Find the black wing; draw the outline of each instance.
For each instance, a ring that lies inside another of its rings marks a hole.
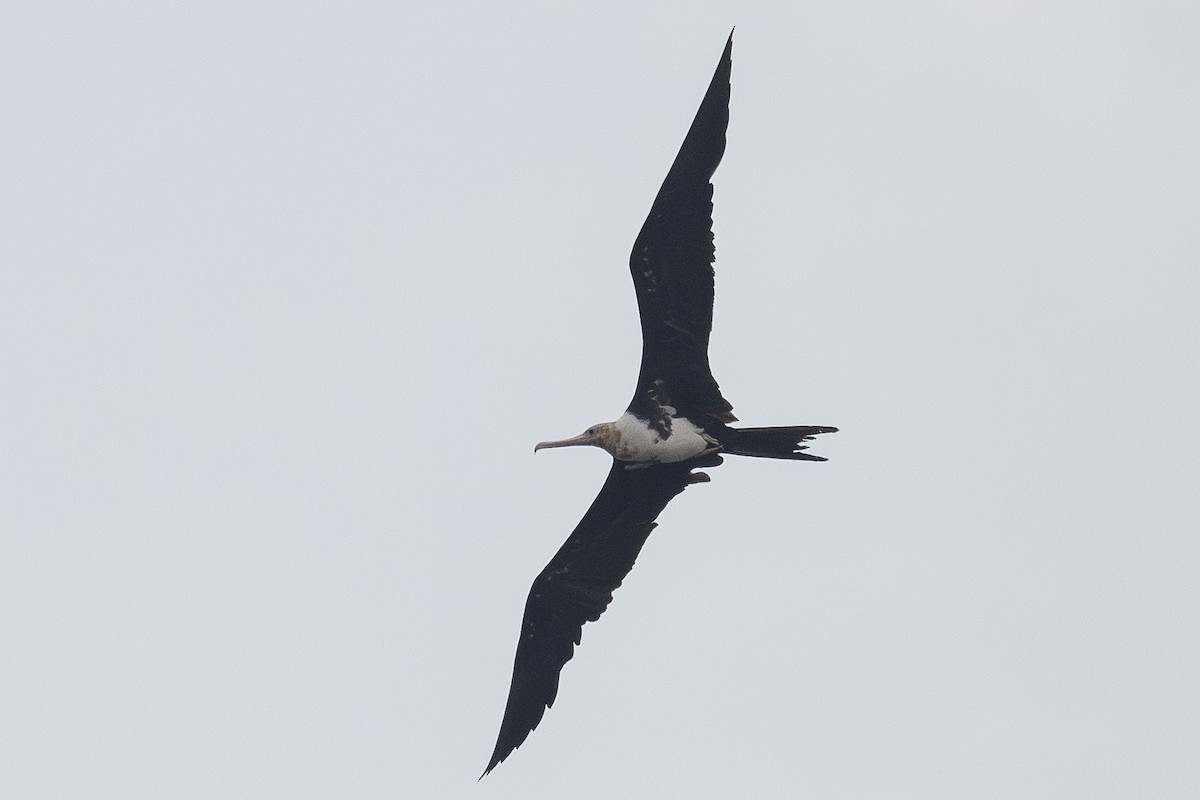
[[[632,249],[630,266],[638,300],[643,338],[643,350],[637,389],[629,410],[646,418],[657,415],[657,405],[673,405],[681,412],[703,413],[722,422],[734,421],[731,404],[723,398],[710,370],[707,351],[712,322],[714,289],[711,178],[725,150],[730,84],[732,33],[703,101]]]
[[[535,729],[556,697],[562,666],[572,658],[574,646],[580,643],[582,625],[598,619],[612,600],[612,594],[631,569],[657,518],[669,501],[691,483],[707,481],[705,474],[690,472],[693,468],[719,465],[721,457],[713,454],[690,461],[629,469],[615,460],[604,486],[574,531],[534,582],[526,602],[509,695],[496,745],[484,775],[501,763]]]

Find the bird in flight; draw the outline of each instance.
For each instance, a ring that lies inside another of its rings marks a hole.
[[[627,410],[615,421],[596,424],[574,438],[538,443],[534,450],[581,445],[599,446],[614,458],[604,486],[568,539],[536,578],[526,601],[509,694],[496,744],[484,776],[506,759],[535,729],[557,696],[560,672],[580,642],[582,625],[600,618],[632,566],[665,506],[689,485],[708,482],[708,475],[693,470],[720,465],[723,454],[820,462],[826,459],[805,452],[804,442],[819,434],[837,431],[827,426],[735,428],[731,404],[723,397],[709,367],[707,351],[712,319],[714,289],[711,178],[725,150],[730,84],[732,33],[702,103],[634,244],[629,263],[640,313],[643,347],[636,389]]]

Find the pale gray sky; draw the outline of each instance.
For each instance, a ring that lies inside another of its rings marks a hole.
[[[926,2],[504,4],[7,2],[0,17],[0,562],[0,796],[7,798],[733,798],[1187,798],[1200,796],[1200,371],[1200,10],[1180,2]],[[731,460],[668,507],[627,583],[564,671],[560,700],[522,748],[478,785],[500,721],[525,592],[597,492],[609,463],[599,450],[532,452],[532,445],[619,415],[631,395],[640,344],[627,253],[736,23],[729,147],[715,180],[718,287],[712,358],[715,375],[746,424],[833,424],[843,431],[818,442],[828,464]]]

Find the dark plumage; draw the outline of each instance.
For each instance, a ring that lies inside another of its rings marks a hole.
[[[606,482],[579,524],[534,582],[526,603],[509,695],[495,748],[484,774],[490,772],[527,738],[556,698],[560,672],[580,641],[582,625],[599,619],[632,566],[664,507],[690,484],[709,481],[706,474],[692,470],[720,465],[721,453],[793,460],[825,460],[804,452],[803,442],[836,428],[817,426],[736,429],[728,425],[736,420],[711,373],[707,355],[714,291],[711,177],[724,153],[730,91],[732,33],[703,101],[634,244],[629,262],[641,316],[643,350],[636,391],[626,413],[614,423],[600,423],[574,439],[540,443],[537,448],[588,444],[602,447],[615,457]]]
[[[628,470],[615,460],[603,487],[576,528],[534,582],[526,602],[509,695],[501,731],[487,771],[491,770],[526,739],[557,695],[560,669],[572,656],[584,623],[598,620],[611,601],[613,591],[621,585],[666,504],[689,484],[707,479],[691,472],[694,467],[720,465],[722,457],[713,453],[704,460],[660,465],[644,470]]]
[[[643,350],[636,391],[629,409],[635,413],[654,411],[647,402],[654,393],[656,380],[669,388],[677,413],[699,412],[722,422],[735,422],[731,404],[723,398],[710,370],[707,351],[713,313],[715,244],[712,229],[712,176],[724,155],[729,112],[732,33],[699,109],[637,237],[630,256],[630,269],[637,295],[643,339]],[[686,411],[678,403],[686,398]]]

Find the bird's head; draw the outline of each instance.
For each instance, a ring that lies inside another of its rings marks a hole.
[[[614,424],[609,422],[592,425],[583,433],[573,438],[540,442],[534,448],[536,453],[539,449],[587,445],[600,447],[613,455],[617,442],[618,436],[614,428]]]

